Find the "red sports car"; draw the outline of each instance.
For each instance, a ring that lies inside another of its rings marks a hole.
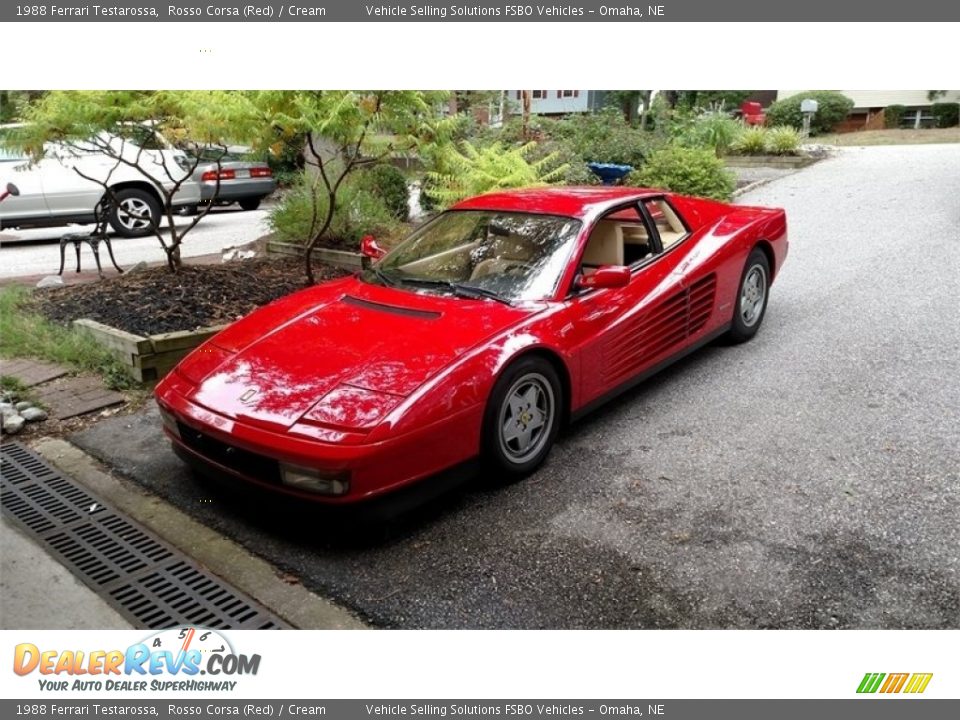
[[[635,187],[529,189],[495,193],[465,200],[420,227],[408,239],[386,254],[368,237],[363,250],[373,261],[364,272],[289,295],[239,320],[189,355],[156,387],[166,432],[180,456],[200,469],[309,500],[344,504],[374,498],[480,458],[488,473],[504,480],[527,474],[544,461],[561,426],[721,334],[740,342],[751,339],[763,320],[771,285],[788,253],[787,228],[784,210],[738,206]]]

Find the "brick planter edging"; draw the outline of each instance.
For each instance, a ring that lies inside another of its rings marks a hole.
[[[132,376],[139,382],[150,383],[158,381],[192,350],[223,329],[228,325],[214,326],[191,331],[178,331],[147,336],[140,336],[88,319],[74,320],[74,326],[84,329],[100,344],[112,351],[121,361]]]
[[[748,155],[724,156],[724,163],[729,167],[765,167],[798,168],[808,167],[819,159],[808,156],[749,155]]]
[[[316,261],[329,265],[344,268],[350,270],[359,270],[365,268],[368,260],[361,253],[324,248],[314,248],[313,257]],[[271,240],[266,243],[267,255],[275,255],[299,257],[304,257],[304,246],[294,243]]]

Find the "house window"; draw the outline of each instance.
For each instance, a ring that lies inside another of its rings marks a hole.
[[[546,99],[548,96],[547,91],[543,90],[532,90],[532,99]]]
[[[568,98],[575,98],[579,96],[579,90],[557,90],[557,99]]]

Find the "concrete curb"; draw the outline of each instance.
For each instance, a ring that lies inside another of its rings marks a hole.
[[[69,442],[53,438],[42,438],[32,444],[33,449],[63,472],[107,498],[117,507],[225,580],[252,597],[297,628],[306,629],[359,629],[369,627],[347,610],[314,594],[299,584],[289,584],[282,579],[272,565],[250,554],[247,550],[128,481],[105,472],[97,461]]]
[[[731,199],[735,199],[758,188],[793,174],[794,173],[788,173],[790,174],[766,178],[756,181],[734,191],[731,195]]]

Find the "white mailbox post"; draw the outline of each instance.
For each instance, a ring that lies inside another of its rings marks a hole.
[[[801,101],[801,111],[803,114],[803,121],[802,136],[805,138],[809,136],[811,120],[813,116],[818,110],[818,101],[813,99],[805,99]]]

